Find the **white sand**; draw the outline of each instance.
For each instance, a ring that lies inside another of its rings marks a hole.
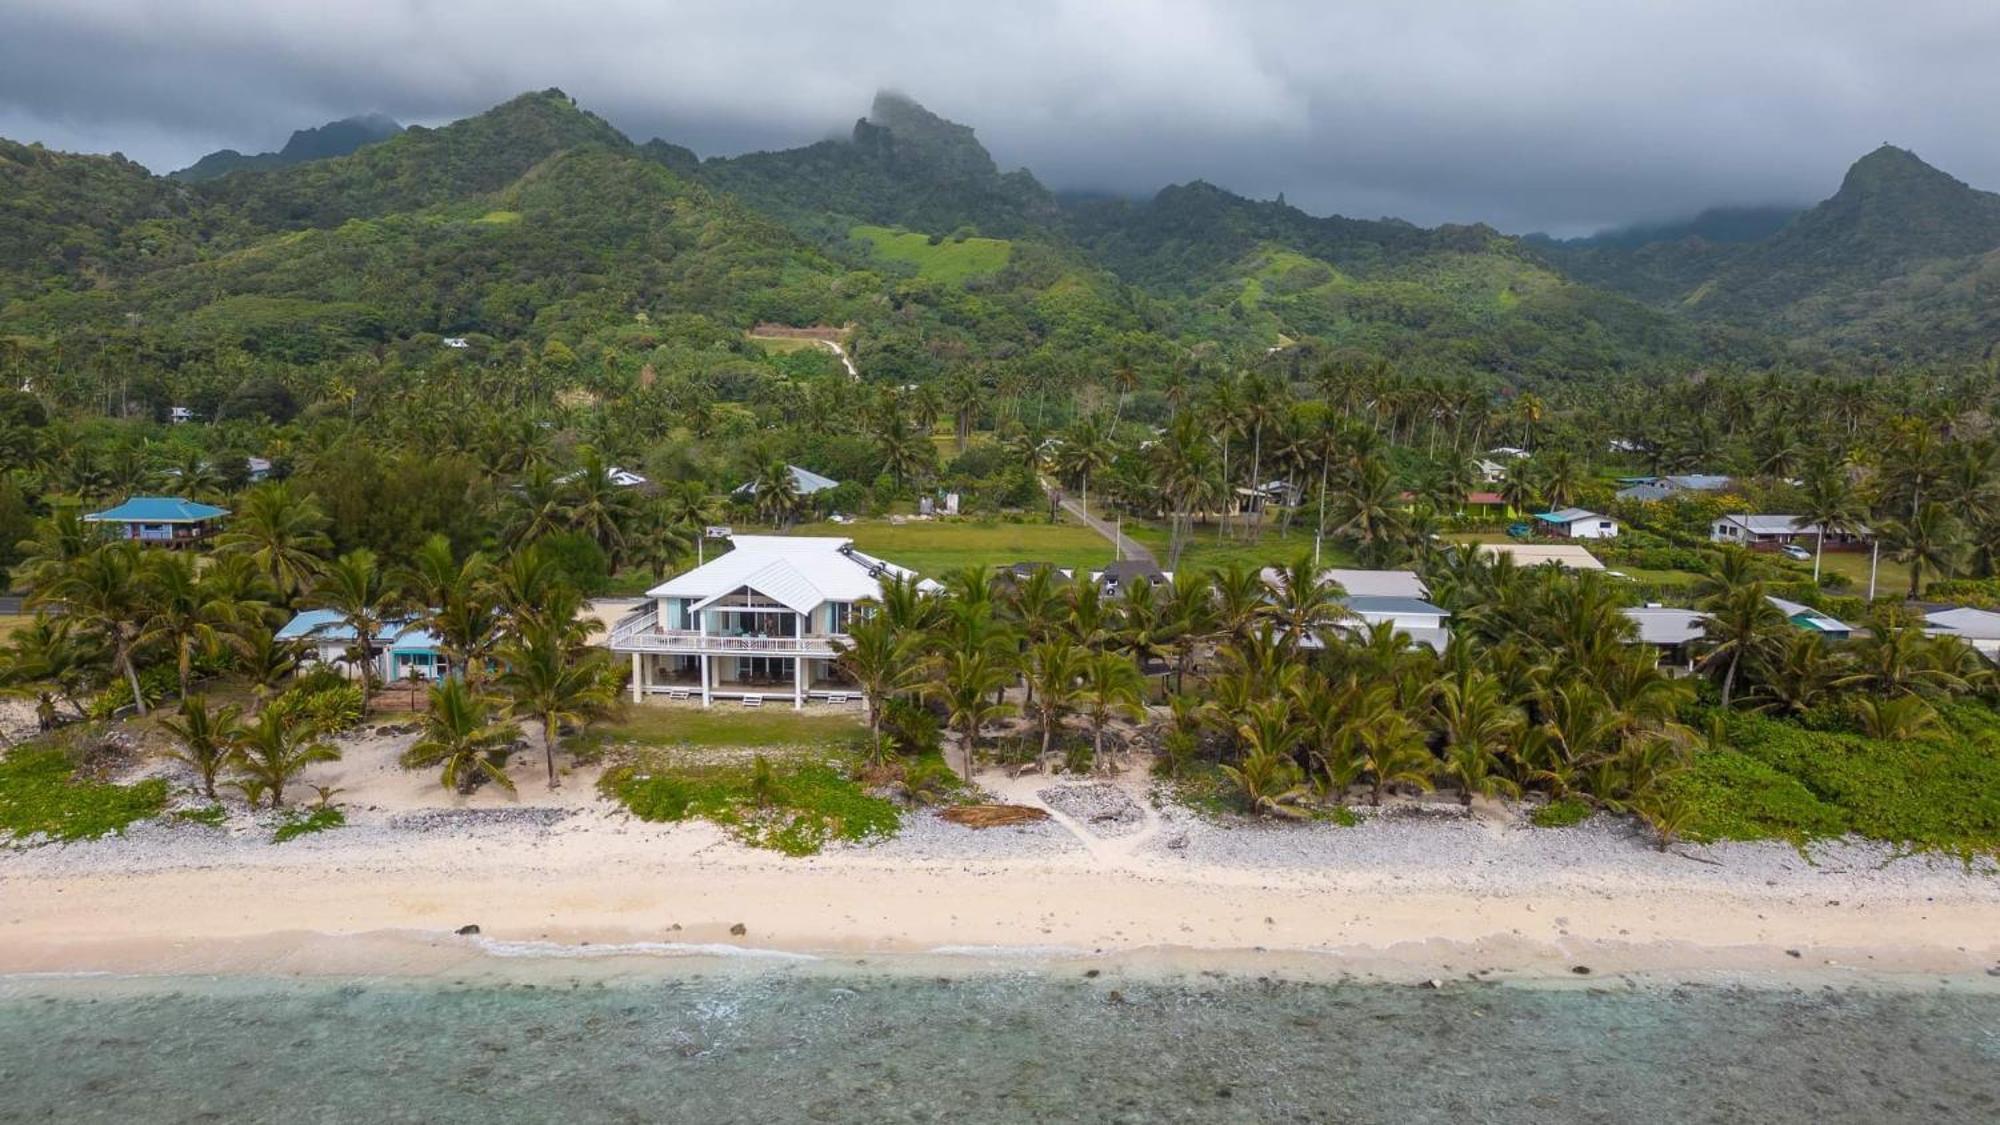
[[[1824,969],[1978,974],[2000,964],[2000,880],[1992,871],[1852,842],[1815,850],[1812,863],[1775,843],[1678,849],[1662,856],[1623,823],[1601,820],[1568,830],[1531,830],[1495,809],[1467,818],[1445,802],[1351,827],[1211,824],[1175,807],[1155,808],[1142,772],[1123,774],[1117,792],[1062,796],[1063,813],[1041,826],[973,832],[918,813],[896,840],[798,860],[740,847],[706,824],[654,825],[633,820],[598,798],[590,771],[574,773],[552,794],[540,774],[540,746],[518,760],[519,799],[490,788],[463,800],[394,765],[406,738],[368,737],[346,743],[346,758],[310,778],[341,788],[351,827],[276,846],[240,815],[229,832],[163,823],[140,825],[126,838],[0,853],[0,971],[385,971],[507,952],[636,943],[691,943],[850,955],[973,952],[1283,951],[1342,968],[1410,979],[1477,972],[1557,976],[1582,963],[1595,972]],[[1042,805],[1039,791],[1076,782],[985,773],[980,780],[1007,800]],[[478,941],[448,936],[465,923],[482,927]]]

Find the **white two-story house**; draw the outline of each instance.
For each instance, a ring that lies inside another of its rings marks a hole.
[[[912,572],[856,551],[850,539],[827,537],[745,536],[732,538],[732,551],[648,591],[647,600],[612,627],[607,645],[632,660],[631,694],[635,702],[653,694],[712,703],[717,698],[756,703],[786,699],[798,708],[811,698],[839,702],[858,697],[857,689],[836,667],[833,641],[843,637],[859,603],[878,594],[882,577],[912,577]]]

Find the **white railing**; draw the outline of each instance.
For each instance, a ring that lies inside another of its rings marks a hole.
[[[650,620],[634,621],[629,618],[615,626],[606,645],[615,650],[631,650],[688,653],[797,653],[828,656],[833,655],[832,638],[825,636],[792,637],[704,634],[694,630],[669,630],[656,628]]]

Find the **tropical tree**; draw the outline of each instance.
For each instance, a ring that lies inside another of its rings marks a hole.
[[[1092,727],[1093,767],[1114,771],[1117,763],[1104,752],[1104,733],[1111,719],[1121,716],[1136,718],[1144,716],[1145,680],[1140,668],[1130,656],[1121,652],[1097,651],[1089,654],[1082,662],[1080,679],[1079,702]]]
[[[338,760],[341,754],[333,745],[315,740],[310,727],[275,709],[268,709],[253,722],[239,726],[233,741],[229,765],[236,776],[236,783],[253,806],[267,796],[273,809],[284,806],[284,789],[311,765]]]
[[[350,653],[359,670],[363,713],[367,712],[379,649],[378,641],[402,603],[386,572],[378,564],[374,552],[362,547],[339,557],[320,577],[304,600],[309,607],[333,611],[352,638]]]
[[[606,678],[607,655],[603,649],[578,649],[565,624],[531,620],[518,629],[498,653],[503,670],[497,682],[510,699],[513,713],[538,723],[543,737],[549,789],[559,788],[556,761],[563,726],[584,726],[615,706],[615,696]]]
[[[204,695],[182,697],[177,717],[160,719],[160,724],[179,744],[166,752],[166,756],[193,769],[200,779],[204,796],[215,801],[217,778],[230,761],[241,733],[240,710],[232,704],[213,711]]]
[[[138,648],[164,648],[174,656],[181,698],[188,696],[194,661],[198,655],[221,648],[226,630],[232,630],[243,621],[245,606],[225,593],[220,594],[198,576],[192,559],[179,552],[155,551],[146,555],[140,576],[147,589],[146,608],[133,643]]]
[[[1878,533],[1894,559],[1907,565],[1910,571],[1908,596],[1913,599],[1919,595],[1926,570],[1942,575],[1949,575],[1955,567],[1960,551],[1961,528],[1958,521],[1943,504],[1937,501],[1924,501],[1909,520],[1887,522]]]
[[[1439,680],[1434,691],[1432,706],[1433,725],[1442,737],[1444,746],[1443,772],[1458,783],[1462,803],[1469,806],[1475,796],[1518,796],[1520,788],[1504,771],[1501,755],[1517,744],[1524,723],[1520,711],[1506,702],[1497,679],[1470,668],[1464,674]]]
[[[1699,666],[1718,680],[1723,707],[1731,705],[1739,675],[1743,669],[1768,657],[1788,623],[1784,613],[1768,600],[1761,583],[1751,583],[1735,590],[1719,594],[1709,600],[1698,646],[1704,653]]]
[[[288,481],[276,481],[252,488],[242,496],[224,531],[215,539],[215,551],[220,556],[241,555],[251,559],[287,605],[311,587],[325,568],[325,555],[333,547],[325,532],[327,519],[312,496],[295,491]]]
[[[883,711],[889,699],[917,685],[922,669],[916,658],[918,648],[916,631],[898,626],[879,605],[850,621],[845,637],[832,640],[837,666],[858,685],[866,706],[870,735],[869,762],[879,765],[885,757],[882,730]]]
[[[1085,673],[1086,656],[1067,637],[1059,635],[1029,648],[1026,670],[1032,709],[1040,729],[1040,756],[1045,757],[1052,752],[1055,734],[1065,716],[1074,710],[1079,694],[1078,682]]]
[[[1821,463],[1812,469],[1803,481],[1795,524],[1801,528],[1813,528],[1815,532],[1813,580],[1819,582],[1825,540],[1829,534],[1844,535],[1860,530],[1865,514],[1865,508],[1844,470],[1837,465]]]
[[[452,676],[431,687],[422,736],[401,758],[405,768],[441,768],[440,785],[463,794],[471,792],[481,780],[491,781],[512,794],[517,788],[505,770],[505,762],[520,733],[517,723],[493,721],[491,702],[475,693],[466,681]]]
[[[127,540],[107,544],[71,560],[70,564],[38,585],[28,601],[32,606],[56,608],[80,630],[100,638],[111,655],[112,669],[126,678],[140,716],[148,711],[133,655],[151,609],[149,584],[144,580],[145,566],[141,547]]]
[[[978,736],[985,723],[1013,710],[1000,697],[1002,689],[1014,679],[1014,674],[1004,661],[986,647],[949,649],[939,657],[927,691],[945,706],[947,724],[959,732],[964,761],[963,776],[969,780],[973,775]]]

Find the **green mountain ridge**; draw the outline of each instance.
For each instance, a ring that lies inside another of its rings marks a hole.
[[[186,182],[201,182],[218,178],[239,171],[269,170],[312,161],[347,155],[366,145],[380,142],[401,133],[403,126],[382,115],[366,115],[338,120],[322,126],[295,131],[280,151],[246,155],[230,148],[207,154],[188,167],[169,173],[168,178]]]
[[[1765,330],[1775,323],[1811,347],[1902,355],[1977,351],[1991,342],[2000,202],[1889,148],[1858,163],[1837,195],[1762,240],[1578,247],[1509,237],[1481,224],[1424,228],[1406,222],[1317,216],[1197,181],[1168,187],[1146,201],[1055,197],[1027,171],[1002,172],[971,130],[885,92],[845,140],[707,161],[663,139],[637,144],[558,90],[544,90],[437,129],[416,127],[345,154],[193,183],[153,176],[129,161],[0,144],[0,331],[47,347],[76,336],[192,355],[231,351],[309,364],[436,335],[471,335],[530,348],[742,348],[742,331],[758,321],[854,324],[864,371],[905,382],[939,377],[963,366],[1030,364],[1042,372],[1143,354],[1158,363],[1206,344],[1247,355],[1298,340],[1314,355],[1346,349],[1439,371],[1531,380],[1731,359],[1763,364],[1785,353]]]

